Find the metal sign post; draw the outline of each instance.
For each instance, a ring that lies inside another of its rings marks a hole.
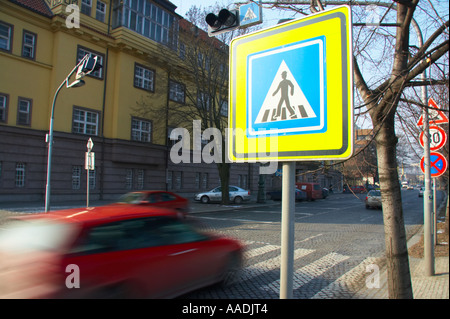
[[[281,252],[280,275],[280,299],[289,299],[293,298],[293,274],[294,248],[295,226],[295,221],[294,217],[295,209],[295,162],[285,162],[283,165],[282,190],[281,235]]]
[[[94,144],[91,138],[89,138],[87,145],[87,149],[85,161],[85,167],[87,174],[87,183],[86,187],[87,191],[86,202],[86,207],[89,207],[89,203],[90,183],[90,170],[94,170],[95,168],[95,153],[91,152],[94,145]]]
[[[441,154],[437,152],[431,152],[431,150],[438,150],[445,144],[447,137],[445,131],[439,128],[436,124],[448,123],[448,118],[440,109],[436,102],[431,97],[428,101],[428,106],[431,107],[429,112],[428,108],[424,108],[423,112],[417,124],[419,127],[423,125],[423,130],[419,138],[420,142],[424,149],[424,155],[420,163],[420,167],[424,173],[424,183],[425,189],[423,199],[424,197],[424,255],[425,275],[430,276],[435,275],[435,270],[434,249],[436,237],[436,210],[434,202],[436,197],[435,188],[432,190],[432,179],[441,175],[447,170],[447,159]],[[423,91],[423,102],[426,102],[426,93]],[[425,73],[422,77],[426,78]],[[434,180],[434,188],[436,181]]]

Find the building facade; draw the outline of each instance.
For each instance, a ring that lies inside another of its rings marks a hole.
[[[86,195],[87,172],[84,167],[87,140],[91,137],[94,143],[95,170],[89,172],[91,199],[112,199],[128,191],[144,189],[167,189],[182,193],[191,193],[221,185],[216,164],[198,163],[173,163],[169,157],[171,144],[168,138],[171,127],[170,114],[162,110],[185,106],[185,90],[190,84],[179,79],[189,80],[183,60],[185,46],[180,29],[181,17],[175,12],[176,7],[168,0],[0,0],[0,134],[0,201],[39,200],[44,199],[47,170],[47,136],[52,105],[58,87],[86,53],[97,56],[103,68],[84,78],[85,86],[76,88],[62,87],[55,100],[51,188],[52,200],[84,199]],[[231,168],[230,184],[253,190],[257,190],[258,168],[255,164],[233,164]],[[141,100],[147,100],[160,113],[147,115],[136,110]]]

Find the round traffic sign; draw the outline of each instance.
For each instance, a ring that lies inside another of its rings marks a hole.
[[[435,126],[431,126],[429,127],[430,139],[430,151],[434,151],[438,150],[443,147],[446,143],[447,139],[447,135],[445,131],[441,127]],[[423,130],[420,134],[419,139],[421,146],[424,147],[424,132]]]
[[[448,166],[447,160],[442,154],[435,152],[430,152],[430,159],[431,173],[431,177],[436,177],[440,176],[447,170],[447,166]],[[424,161],[424,157],[422,157],[420,165],[422,172],[424,172],[425,174]]]

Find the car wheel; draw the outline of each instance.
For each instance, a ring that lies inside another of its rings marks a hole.
[[[234,284],[238,281],[240,273],[241,267],[241,260],[238,254],[234,253],[232,253],[229,257],[225,268],[222,277],[221,286],[226,287],[228,287]]]
[[[241,204],[243,201],[242,197],[238,196],[236,198],[235,196],[234,203],[237,204]]]
[[[205,196],[201,197],[201,202],[205,204],[208,203],[209,203],[210,200],[208,196]]]
[[[368,205],[364,206],[367,208],[365,209],[369,209],[372,208]]]

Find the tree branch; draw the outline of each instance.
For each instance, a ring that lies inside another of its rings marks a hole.
[[[427,60],[422,60],[414,69],[410,71],[407,77],[407,82],[411,81],[413,79],[420,74],[424,72],[427,67],[442,57],[443,55],[449,51],[449,40],[446,40],[446,41],[442,43],[435,48],[436,49]]]
[[[426,52],[433,42],[449,27],[449,20],[448,20],[438,28],[427,40],[419,49],[418,51],[410,61],[408,64],[408,68],[410,69],[415,65],[421,61],[427,54]]]

